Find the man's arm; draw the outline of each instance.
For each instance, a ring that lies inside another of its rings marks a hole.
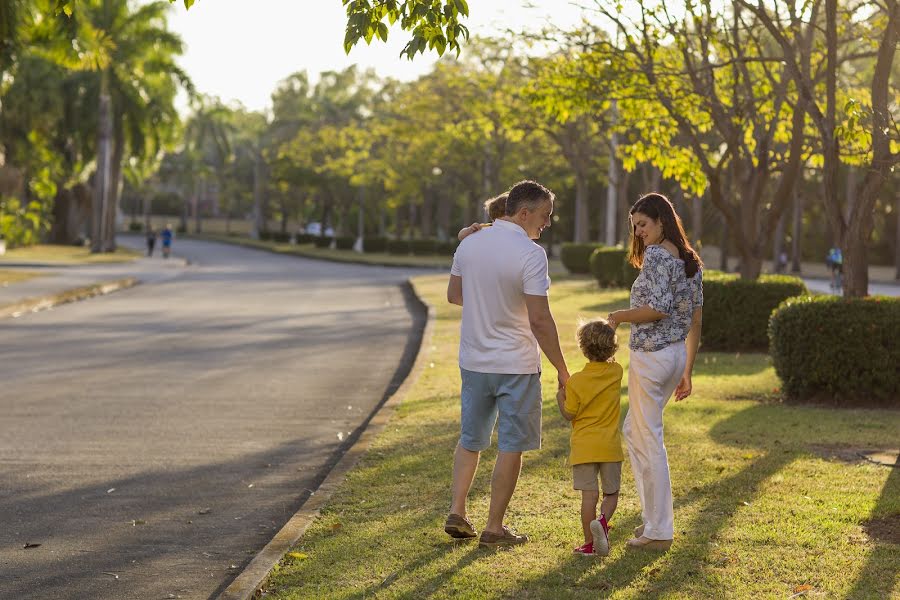
[[[463,305],[463,299],[462,276],[452,275],[450,277],[447,292],[447,299],[449,303],[461,306]]]
[[[525,294],[525,298],[531,329],[541,349],[558,372],[559,387],[563,387],[568,379],[569,375],[563,354],[560,346],[557,328],[549,306],[549,301],[547,296]]]

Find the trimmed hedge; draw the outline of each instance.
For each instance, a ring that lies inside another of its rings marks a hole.
[[[442,255],[447,255],[452,256],[455,252],[459,244],[459,240],[455,239],[452,239],[445,242],[438,242],[436,245],[436,253]]]
[[[809,294],[802,280],[796,277],[781,275],[762,275],[758,280],[745,280],[736,275],[706,269],[703,274],[704,307],[701,338],[703,350],[766,352],[769,346],[768,331],[769,319],[773,311],[786,299]]]
[[[346,250],[352,250],[356,240],[356,238],[352,236],[339,236],[335,238],[335,244],[337,249]]]
[[[580,243],[564,242],[561,247],[560,259],[563,265],[570,273],[577,274],[587,274],[592,272],[590,260],[593,253],[596,249],[604,247],[596,243]]]
[[[881,404],[900,406],[900,298],[878,297],[847,299],[831,296],[792,298],[785,301],[772,313],[768,328],[770,351],[776,372],[782,381],[785,398],[794,401],[825,401],[847,406]]]
[[[313,236],[313,242],[315,247],[322,248],[326,248],[330,247],[333,238],[329,236]]]
[[[433,239],[413,239],[408,241],[410,252],[415,255],[432,255],[437,253],[437,240]]]
[[[313,243],[314,236],[304,233],[296,233],[295,236],[296,242],[299,246],[299,244],[308,244]]]
[[[386,246],[387,252],[391,254],[402,255],[406,255],[410,254],[410,249],[409,240],[403,239],[388,239]]]
[[[291,234],[286,232],[277,232],[271,232],[271,240],[277,243],[289,243],[291,236]]]
[[[589,264],[591,272],[601,287],[630,287],[637,276],[638,270],[630,266],[627,262],[627,252],[624,248],[602,246],[595,249],[590,256]]]
[[[387,238],[381,237],[374,237],[370,238],[364,238],[363,247],[364,252],[369,253],[382,253],[386,251],[388,242]]]

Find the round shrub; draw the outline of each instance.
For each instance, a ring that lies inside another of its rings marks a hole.
[[[578,243],[564,242],[561,246],[560,258],[563,265],[570,273],[577,274],[586,274],[591,273],[591,268],[590,261],[592,253],[597,249],[604,246],[594,243]]]
[[[356,240],[356,238],[352,236],[339,236],[335,238],[336,248],[343,250],[352,250]]]
[[[326,248],[330,247],[333,238],[329,236],[313,236],[313,242],[316,248]]]
[[[386,251],[388,242],[387,238],[381,237],[372,237],[368,238],[364,238],[363,248],[365,253],[383,253]]]
[[[142,231],[143,229],[143,224],[139,222],[131,221],[133,222],[130,222],[128,227],[129,231],[135,232],[136,231]]]
[[[401,239],[392,239],[387,241],[386,248],[388,253],[399,255],[406,255],[410,254],[410,245],[409,240]]]
[[[900,298],[876,297],[846,299],[830,296],[792,298],[785,301],[772,313],[768,329],[771,354],[776,372],[782,381],[785,398],[794,401],[823,401],[846,406],[884,404],[900,407],[900,313]]]
[[[437,250],[437,241],[434,239],[414,239],[409,241],[409,248],[411,253],[415,255],[428,255],[435,254]]]
[[[766,352],[769,344],[767,329],[772,311],[788,298],[808,294],[807,288],[800,278],[782,275],[763,275],[756,280],[743,280],[737,275],[707,269],[703,274],[704,306],[701,339],[704,350]]]
[[[601,246],[596,248],[592,253],[589,260],[590,270],[601,287],[626,287],[625,269],[627,254],[625,248]],[[633,278],[627,285],[633,282]]]

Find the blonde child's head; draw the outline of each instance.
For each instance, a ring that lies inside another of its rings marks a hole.
[[[488,199],[484,204],[484,209],[490,221],[493,221],[505,215],[506,211],[506,201],[508,194],[505,192],[495,197]]]
[[[615,331],[605,319],[595,319],[581,324],[576,331],[576,335],[580,349],[586,358],[592,362],[605,362],[613,356],[618,348],[617,337]]]

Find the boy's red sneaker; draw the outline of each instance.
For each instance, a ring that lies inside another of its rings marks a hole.
[[[594,553],[601,556],[608,556],[610,549],[608,534],[609,526],[604,515],[602,514],[596,519],[590,522],[590,527],[593,538]]]
[[[589,542],[577,547],[573,550],[573,554],[577,555],[588,556],[594,556],[593,542]]]

